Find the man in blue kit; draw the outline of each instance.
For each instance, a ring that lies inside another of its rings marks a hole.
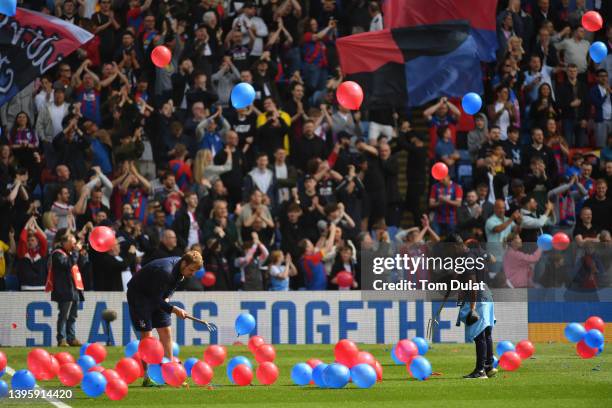
[[[152,329],[156,328],[160,341],[164,348],[164,353],[167,358],[172,359],[171,313],[184,320],[187,316],[186,311],[169,303],[169,299],[172,295],[181,281],[192,277],[203,265],[202,255],[196,251],[189,251],[181,257],[171,257],[155,260],[147,264],[129,280],[127,295],[131,320],[134,326],[141,334],[140,339],[152,336]],[[144,386],[151,385],[151,381],[145,374]]]

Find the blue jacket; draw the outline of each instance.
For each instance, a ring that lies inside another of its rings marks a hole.
[[[595,108],[595,115],[594,120],[599,123],[603,121],[603,110],[602,110],[605,99],[606,98],[602,96],[598,85],[596,85],[590,89],[589,96],[591,102]]]
[[[128,299],[136,299],[139,301],[148,303],[151,308],[158,308],[168,313],[171,313],[173,306],[165,300],[171,296],[177,288],[183,277],[180,271],[180,257],[169,257],[155,260],[148,263],[137,273],[131,279],[128,284]]]

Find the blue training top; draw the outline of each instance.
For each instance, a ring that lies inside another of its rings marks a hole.
[[[164,300],[171,296],[177,288],[178,284],[184,279],[180,271],[180,257],[168,257],[155,260],[147,264],[137,273],[132,277],[128,284],[128,297],[135,296],[148,300],[152,306],[157,306],[167,313],[171,313],[173,306]]]

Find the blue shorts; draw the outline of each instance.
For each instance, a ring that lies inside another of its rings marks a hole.
[[[154,328],[160,328],[169,327],[171,324],[171,314],[168,313],[162,310],[156,305],[151,305],[149,300],[141,296],[132,294],[128,290],[128,302],[131,321],[136,331],[150,331]]]

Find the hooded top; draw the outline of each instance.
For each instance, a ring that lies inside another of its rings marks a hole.
[[[472,160],[476,160],[478,152],[482,145],[485,141],[488,133],[488,120],[485,114],[479,112],[474,119],[480,118],[484,120],[484,125],[483,129],[475,128],[469,132],[467,136],[467,140],[468,150],[472,159]]]

